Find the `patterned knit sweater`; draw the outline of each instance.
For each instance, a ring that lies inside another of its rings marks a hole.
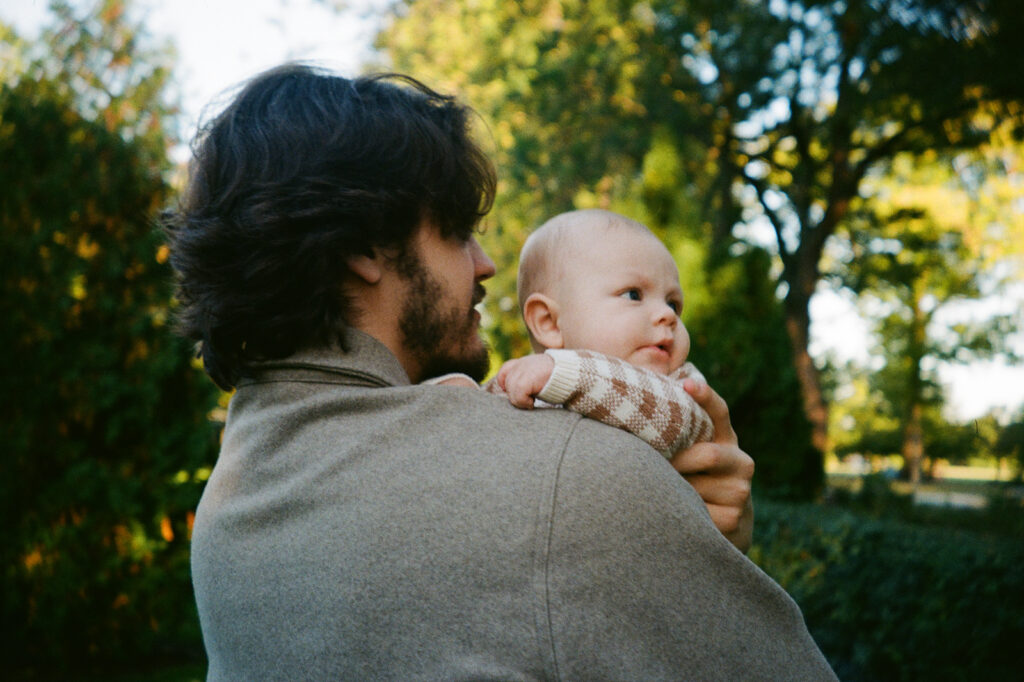
[[[683,379],[690,378],[705,380],[692,363],[687,363],[668,376],[630,364],[620,359],[587,350],[549,349],[544,352],[554,360],[555,368],[535,402],[538,407],[564,407],[587,417],[629,432],[645,441],[668,458],[698,442],[710,442],[713,436],[713,427],[710,417],[683,388]],[[435,385],[457,376],[467,384],[477,384],[465,374],[449,374],[426,380],[422,384]],[[504,393],[493,379],[481,388],[496,394]]]
[[[703,381],[703,376],[691,363],[687,363],[668,376],[635,366],[623,360],[587,350],[550,349],[544,352],[555,360],[555,368],[548,382],[538,395],[538,399],[551,405],[561,405],[585,416],[630,432],[644,440],[668,458],[698,442],[710,441],[713,436],[713,426],[710,417],[683,388],[683,379],[690,377]]]

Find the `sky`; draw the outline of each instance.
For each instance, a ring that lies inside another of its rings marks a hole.
[[[140,0],[135,0],[133,5],[150,33],[158,39],[170,38],[178,51],[178,66],[175,82],[181,90],[185,131],[194,131],[202,109],[222,92],[261,71],[291,59],[314,60],[346,75],[355,75],[361,66],[372,54],[372,42],[377,26],[372,10],[385,4],[385,0],[348,0],[343,3],[348,10],[339,13],[332,8],[339,0]],[[25,37],[34,36],[47,16],[48,0],[0,0],[0,20],[12,24]],[[87,7],[92,0],[72,0],[72,6]]]
[[[372,57],[372,41],[379,24],[373,12],[388,0],[319,0],[135,0],[149,30],[158,38],[169,38],[179,54],[175,81],[181,92],[186,135],[194,133],[204,107],[225,90],[259,72],[289,59],[313,60],[346,75],[356,75],[361,65]],[[976,418],[995,408],[1014,413],[1024,402],[1024,366],[995,361],[956,367],[940,367],[940,378],[950,386],[950,413],[959,420]],[[839,361],[850,359],[866,361],[872,344],[865,324],[850,301],[831,292],[820,292],[812,301],[812,353],[817,356],[831,350]],[[35,35],[46,16],[48,0],[0,0],[0,21],[11,24],[27,39]],[[992,304],[1004,313],[1024,305],[1024,296]],[[331,8],[338,3],[346,7],[342,13]],[[1018,339],[1019,350],[1024,354],[1024,339]],[[186,153],[182,147],[174,156]],[[83,7],[83,0],[72,2]]]

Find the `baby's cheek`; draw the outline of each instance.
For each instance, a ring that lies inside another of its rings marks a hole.
[[[690,337],[686,328],[681,322],[678,326],[678,331],[679,337],[677,345],[680,350],[680,365],[687,360],[690,348]]]

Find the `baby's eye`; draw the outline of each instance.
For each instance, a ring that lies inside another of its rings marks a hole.
[[[642,293],[639,289],[635,288],[631,288],[623,292],[621,295],[632,301],[642,301]]]
[[[666,303],[674,312],[677,316],[681,313],[682,307],[681,303],[679,301],[669,300]]]

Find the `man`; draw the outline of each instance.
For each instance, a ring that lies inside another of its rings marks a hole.
[[[460,371],[480,380],[488,365],[475,307],[494,268],[472,235],[495,195],[493,168],[468,136],[469,110],[409,79],[377,77],[349,80],[291,64],[254,78],[200,135],[182,207],[166,219],[182,305],[181,330],[196,341],[207,372],[222,388],[234,388],[221,453],[198,507],[192,539],[193,579],[211,679],[834,679],[792,600],[719,533],[711,518],[741,547],[749,543],[749,458],[737,447],[724,403],[706,387],[698,398],[714,421],[717,441],[681,454],[671,464],[636,437],[562,410],[519,411],[501,397],[458,388],[417,385],[424,378]]]

